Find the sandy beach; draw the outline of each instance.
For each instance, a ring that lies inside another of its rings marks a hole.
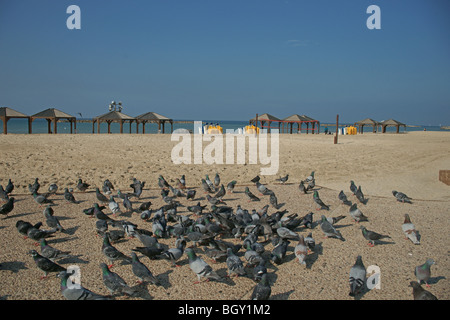
[[[318,224],[312,229],[298,228],[294,231],[305,236],[311,232],[316,242],[316,250],[307,257],[306,266],[300,265],[293,254],[296,241],[291,241],[282,264],[267,263],[272,292],[270,300],[329,299],[345,300],[354,298],[349,296],[348,276],[358,254],[366,266],[377,265],[380,271],[380,288],[365,291],[358,299],[367,300],[412,299],[412,289],[407,285],[415,279],[414,268],[431,258],[437,263],[431,267],[432,276],[428,290],[440,299],[450,299],[449,283],[450,275],[449,238],[450,186],[438,181],[439,170],[450,170],[450,133],[429,131],[397,134],[366,133],[353,136],[339,136],[339,143],[335,146],[331,135],[284,134],[280,136],[278,175],[261,177],[261,181],[274,191],[283,210],[303,216],[312,211],[317,222],[322,214],[328,217],[347,216],[336,225],[346,241],[325,237]],[[141,197],[132,199],[134,209],[144,201],[152,201],[152,210],[164,205],[157,182],[161,174],[171,183],[185,174],[188,187],[198,190],[195,202],[210,206],[201,188],[201,180],[207,173],[212,180],[218,172],[224,185],[233,180],[238,181],[234,193],[225,195],[224,202],[235,208],[239,204],[246,210],[259,209],[270,202],[268,196],[261,196],[250,180],[260,173],[261,164],[172,164],[171,149],[178,143],[168,134],[108,134],[51,135],[43,134],[21,135],[0,135],[0,184],[5,187],[10,177],[15,185],[12,195],[16,198],[15,209],[6,216],[0,216],[0,298],[9,300],[64,299],[60,291],[60,279],[51,274],[48,279],[40,280],[43,272],[37,268],[28,252],[33,249],[39,250],[31,239],[26,239],[18,233],[15,224],[19,219],[35,223],[42,221],[46,230],[43,212],[28,191],[28,185],[38,178],[44,193],[52,182],[59,186],[58,194],[53,196],[55,214],[67,231],[47,240],[49,244],[61,250],[70,251],[74,258],[61,261],[64,268],[74,264],[81,268],[81,285],[99,294],[110,294],[102,280],[99,264],[107,261],[101,251],[102,241],[95,233],[95,221],[81,211],[96,203],[95,187],[101,187],[105,179],[109,179],[118,191],[131,192],[130,184],[133,177],[147,183]],[[153,299],[157,300],[202,299],[234,300],[249,299],[256,282],[251,278],[252,268],[247,268],[248,277],[227,278],[222,282],[213,281],[196,284],[197,276],[190,270],[186,254],[180,259],[180,267],[172,267],[167,260],[151,260],[138,253],[140,259],[160,281],[160,287],[150,284],[143,286],[144,295],[132,298],[119,296],[115,299]],[[350,180],[361,186],[368,201],[366,205],[358,203],[360,209],[370,220],[356,224],[349,215],[347,206],[340,203],[338,193],[342,189],[353,203],[358,200],[349,191]],[[312,193],[301,194],[297,185],[315,171],[316,187],[322,200],[331,207],[329,211],[317,210]],[[405,239],[401,229],[405,213],[409,214],[421,236],[421,245],[416,245]],[[359,229],[360,225],[392,237],[371,248]],[[131,286],[137,285],[129,264],[116,263],[113,269]],[[225,261],[212,263],[201,247],[194,250],[223,277],[228,272]],[[113,245],[128,256],[133,248],[141,245],[138,239],[126,238]],[[153,223],[141,220],[139,213],[125,213],[115,219],[125,219],[151,231]],[[74,197],[81,203],[73,204],[65,201],[62,193],[65,187],[75,189]],[[401,191],[413,199],[411,204],[397,202],[391,190]],[[258,202],[248,202],[244,192],[246,186],[262,199]],[[76,184],[79,177],[91,185],[85,193],[77,192]],[[290,178],[284,186],[274,180],[288,173]],[[173,248],[176,239],[171,238],[157,240]],[[274,245],[267,241],[264,255],[269,257]],[[184,206],[178,209],[178,215],[191,215]],[[183,198],[178,199],[185,207],[194,203]],[[242,243],[241,239],[226,237],[229,242]],[[238,255],[245,261],[242,248]],[[278,211],[270,207],[268,214]],[[107,207],[103,212],[112,214]]]

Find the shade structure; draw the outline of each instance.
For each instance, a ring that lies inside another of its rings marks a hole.
[[[12,118],[19,118],[28,119],[28,130],[30,134],[31,132],[31,117],[8,107],[0,107],[0,119],[2,120],[3,124],[3,133],[7,135],[7,122]]]
[[[313,135],[317,129],[317,133],[319,133],[320,127],[320,123],[319,121],[304,115],[293,114],[293,115],[283,119],[283,127],[286,126],[289,131],[289,133],[293,133],[293,130],[294,124],[297,124],[297,133],[301,132],[301,128],[302,124],[306,124],[306,133],[308,134],[310,130],[312,130]],[[309,125],[311,125],[311,129],[310,128],[309,130]]]
[[[53,122],[53,134],[57,134],[57,122],[62,119],[68,120],[70,123],[70,133],[73,133],[73,124],[76,132],[76,117],[54,108],[49,108],[47,109],[42,111],[31,116],[31,122],[35,120],[36,119],[46,119],[48,123],[48,134],[52,133],[51,126],[51,122]]]
[[[171,132],[173,132],[173,119],[167,117],[159,114],[155,112],[147,112],[136,117],[136,126],[137,134],[139,131],[139,124],[143,123],[142,124],[142,132],[144,135],[145,131],[145,124],[148,123],[157,123],[158,125],[158,133],[160,133],[162,127],[162,133],[165,133],[165,124],[170,122],[171,126]]]
[[[396,128],[396,133],[399,133],[399,129],[401,125],[402,126],[406,129],[406,124],[405,124],[393,119],[389,119],[389,120],[382,121],[380,124],[382,128],[382,133],[385,133],[386,131],[386,127],[389,126],[395,126]]]
[[[354,123],[354,125],[359,127],[359,128],[358,132],[362,134],[364,129],[364,126],[368,125],[373,127],[373,132],[374,134],[377,130],[377,128],[381,123],[377,121],[370,118],[365,118],[367,119],[364,119]]]
[[[130,116],[118,111],[111,111],[109,112],[104,114],[96,117],[93,119],[92,126],[92,133],[95,133],[94,126],[96,122],[97,124],[97,133],[100,133],[100,123],[105,122],[107,123],[108,127],[108,134],[112,133],[111,132],[110,127],[111,123],[116,122],[120,124],[120,133],[123,133],[123,125],[126,121],[130,123],[130,134],[131,132],[131,125],[135,120],[136,122],[136,118]]]
[[[278,118],[270,114],[266,113],[259,115],[257,113],[256,117],[249,120],[249,124],[258,127],[258,122],[260,122],[260,127],[263,129],[267,129],[269,133],[271,128],[272,129],[279,129],[280,131],[281,125],[281,120]],[[275,124],[275,126],[272,125]]]

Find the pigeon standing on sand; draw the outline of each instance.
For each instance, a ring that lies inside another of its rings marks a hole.
[[[278,179],[275,180],[278,181],[282,184],[284,184],[288,181],[289,177],[289,174],[286,174],[286,176],[278,178]]]
[[[37,178],[35,178],[35,182],[33,184],[29,184],[29,189],[30,193],[34,193],[35,192],[37,193],[39,191],[40,187],[39,179]]]
[[[300,235],[300,238],[297,244],[294,249],[294,253],[300,264],[304,265],[306,264],[305,260],[307,256],[308,252],[308,248],[305,242],[305,237],[304,239],[303,235]]]
[[[48,193],[51,194],[56,194],[56,193],[58,189],[58,187],[56,183],[51,184],[48,188]]]
[[[186,245],[186,241],[183,239],[177,239],[175,248],[170,248],[162,253],[161,255],[166,259],[170,260],[172,264],[172,266],[178,266],[176,263],[182,256],[184,252]]]
[[[0,200],[3,202],[7,202],[9,199],[9,197],[5,190],[4,190],[2,185],[0,185]]]
[[[359,222],[364,221],[368,221],[368,220],[367,216],[364,215],[357,206],[357,205],[355,202],[354,205],[353,203],[349,209],[349,212],[354,221]]]
[[[260,281],[263,275],[267,273],[266,262],[264,259],[260,261],[258,265],[254,267],[253,272],[253,279],[258,282]]]
[[[270,256],[270,260],[279,265],[283,262],[283,260],[286,255],[288,246],[290,243],[290,241],[286,239],[280,238],[279,238],[277,243],[271,252]]]
[[[430,285],[428,283],[428,282],[431,276],[431,266],[436,262],[432,259],[427,259],[425,263],[416,267],[415,266],[414,273],[420,285],[422,281],[425,282],[427,288],[428,287],[429,289]]]
[[[357,189],[358,189],[354,181],[352,179],[350,182],[350,191],[354,194],[352,195],[356,195]]]
[[[220,185],[220,181],[221,181],[220,177],[218,173],[216,173],[214,180],[214,185],[216,188]]]
[[[308,183],[314,180],[315,180],[315,171],[312,171],[310,175],[305,179],[305,182]]]
[[[53,204],[53,201],[47,198],[48,195],[38,195],[37,192],[34,192],[33,195],[34,201],[40,205],[41,206],[43,205],[41,204],[46,204],[48,203]]]
[[[341,190],[338,196],[338,197],[342,204],[343,204],[351,206],[351,202],[347,199],[347,197],[344,192],[345,191]]]
[[[128,212],[132,213],[133,211],[133,209],[132,204],[127,195],[126,194],[123,200],[123,205],[124,207],[127,211]]]
[[[36,250],[32,250],[28,253],[30,253],[37,267],[44,272],[44,276],[40,279],[47,278],[49,273],[56,272],[66,271],[66,268],[63,267],[55,263],[49,259],[40,255]]]
[[[68,300],[109,300],[109,298],[105,296],[95,293],[85,288],[77,283],[68,283],[69,279],[75,271],[74,269],[73,273],[69,273],[66,271],[61,271],[58,275],[61,279],[60,289],[63,296]]]
[[[108,234],[108,232],[106,232],[103,238],[102,251],[103,255],[110,261],[110,265],[107,266],[110,268],[113,266],[114,261],[120,260],[124,260],[128,261],[132,260],[127,256],[118,250],[118,249],[111,245]]]
[[[113,221],[113,219],[111,218],[103,212],[101,207],[97,204],[99,203],[94,203],[94,210],[93,215],[96,219],[109,221]]]
[[[270,284],[268,280],[268,276],[266,272],[265,274],[262,275],[261,279],[258,283],[254,288],[251,296],[251,300],[268,300],[271,294],[271,289]]]
[[[249,199],[249,203],[251,201],[260,201],[260,199],[251,192],[247,186],[245,189],[245,193],[246,197]]]
[[[405,218],[403,223],[402,226],[402,230],[405,235],[406,239],[407,239],[411,240],[414,244],[419,245],[420,243],[419,237],[414,225],[411,221],[409,215],[410,214],[405,214]]]
[[[317,209],[319,210],[323,210],[321,209],[329,210],[329,206],[324,204],[322,200],[320,198],[319,194],[317,190],[315,190],[313,196],[314,202],[320,206],[321,207]]]
[[[77,200],[76,202],[74,195],[70,192],[69,192],[68,188],[65,188],[64,191],[64,196],[65,200],[69,202],[69,203],[73,203],[77,204]]]
[[[227,248],[227,257],[226,261],[228,272],[228,276],[234,275],[238,276],[242,276],[246,274],[245,270],[244,265],[240,258],[234,253],[233,252],[232,248],[228,247],[230,248]]]
[[[116,273],[110,270],[106,264],[104,263],[100,263],[100,267],[102,272],[102,276],[103,282],[105,286],[110,292],[112,294],[121,294],[132,295],[134,292],[134,290],[128,286],[124,279],[121,277]]]
[[[199,283],[200,282],[202,278],[206,278],[207,281],[212,280],[220,281],[222,280],[220,276],[201,258],[196,255],[195,251],[191,248],[187,248],[185,251],[187,256],[188,256],[189,261],[189,265],[192,271],[196,274],[198,279],[195,283]]]
[[[350,290],[349,295],[354,297],[355,296],[363,290],[365,282],[366,282],[366,269],[362,261],[362,256],[358,255],[355,263],[350,270],[349,276],[349,280]]]
[[[306,245],[308,249],[308,251],[313,251],[315,248],[315,239],[313,237],[311,231],[304,239]]]
[[[302,194],[307,194],[307,189],[305,185],[303,180],[301,181],[300,181],[299,185],[299,189]]]
[[[356,191],[355,195],[359,201],[363,204],[366,204],[367,203],[367,199],[365,199],[364,195],[361,189],[361,186],[359,186]]]
[[[121,213],[121,211],[118,203],[115,201],[113,196],[111,194],[110,198],[110,202],[109,200],[108,206],[114,216]]]
[[[411,281],[409,287],[412,287],[413,289],[413,296],[414,300],[438,300],[437,297],[430,292],[426,290],[416,281]]]
[[[394,190],[392,193],[398,202],[407,203],[411,204],[411,198],[409,197],[405,194],[401,192],[398,192]]]
[[[345,241],[340,232],[334,228],[334,227],[327,219],[323,214],[321,217],[320,227],[326,238],[327,237],[335,237],[341,240],[341,241]]]
[[[377,233],[369,230],[363,226],[360,227],[360,228],[365,239],[369,241],[369,246],[373,247],[374,246],[376,241],[382,239],[387,238],[391,238],[390,236]]]
[[[227,192],[229,193],[233,193],[235,186],[237,182],[236,180],[233,180],[227,184]]]
[[[14,209],[14,203],[15,199],[14,197],[10,197],[6,203],[1,206],[0,207],[0,214],[6,216]]]
[[[195,189],[189,189],[188,191],[187,189],[186,195],[186,199],[189,200],[193,200],[195,199],[196,191]]]
[[[206,181],[205,179],[202,179],[201,182],[202,187],[206,194],[207,193],[213,193],[213,191],[210,186]]]
[[[44,257],[53,261],[70,257],[70,252],[68,251],[62,251],[53,247],[49,245],[45,239],[41,239],[40,244],[41,255]]]
[[[11,194],[15,187],[11,179],[10,180],[9,178],[8,183],[4,189],[4,192],[9,195],[10,194]]]
[[[251,178],[251,182],[257,184],[255,183],[260,181],[260,176],[258,175],[256,176],[252,179]]]
[[[81,178],[79,179],[78,180],[77,185],[77,189],[82,192],[84,192],[89,188],[90,184],[83,182]]]
[[[53,215],[53,211],[50,206],[47,206],[44,210],[44,216],[46,219],[46,223],[48,227],[57,229],[58,231],[62,232],[66,231],[65,230],[60,223],[59,219]]]
[[[97,200],[101,202],[102,203],[109,203],[109,199],[105,195],[100,192],[99,188],[97,188],[95,190],[96,192],[96,196]]]

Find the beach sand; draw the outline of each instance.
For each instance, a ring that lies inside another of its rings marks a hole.
[[[450,187],[438,180],[439,170],[450,169],[450,133],[429,131],[398,134],[367,134],[352,136],[340,136],[336,146],[331,135],[280,135],[280,163],[278,175],[261,177],[261,181],[274,191],[282,208],[302,216],[312,211],[316,222],[322,214],[329,216],[347,215],[337,226],[346,241],[324,237],[319,225],[312,229],[297,228],[296,232],[306,236],[311,231],[318,249],[308,256],[306,267],[298,264],[293,252],[296,242],[291,241],[283,264],[267,263],[272,291],[271,299],[291,300],[308,299],[349,299],[348,275],[357,255],[361,255],[366,268],[375,264],[380,270],[380,288],[365,291],[359,299],[375,300],[396,299],[412,300],[412,289],[407,285],[414,279],[414,267],[431,258],[437,262],[432,267],[431,292],[440,299],[449,299],[450,258],[448,250],[449,240]],[[101,251],[102,241],[95,233],[95,220],[83,214],[82,209],[90,207],[96,202],[94,187],[100,187],[106,178],[118,189],[129,192],[133,176],[147,183],[140,199],[132,199],[135,209],[140,202],[151,201],[153,210],[163,205],[157,183],[160,173],[171,183],[185,173],[188,186],[197,188],[197,199],[210,207],[199,185],[207,173],[212,180],[217,171],[223,184],[237,179],[235,193],[224,196],[227,205],[235,207],[239,204],[246,210],[259,209],[270,202],[267,196],[260,196],[261,202],[248,202],[243,192],[246,185],[258,196],[257,190],[250,181],[266,165],[254,164],[172,164],[171,149],[179,142],[171,141],[171,135],[111,134],[48,135],[44,134],[22,135],[0,135],[0,183],[5,187],[10,177],[16,186],[13,195],[17,200],[14,210],[6,217],[0,216],[0,298],[9,300],[50,299],[64,299],[60,292],[60,280],[53,275],[41,281],[42,274],[27,251],[37,248],[32,240],[23,238],[14,226],[21,219],[32,223],[45,222],[42,209],[33,200],[26,187],[38,177],[44,193],[52,182],[59,186],[59,193],[53,197],[55,214],[68,231],[49,239],[48,243],[58,249],[70,251],[76,257],[62,262],[62,266],[76,265],[80,267],[82,285],[98,294],[110,294],[102,282],[100,263],[107,262]],[[230,300],[249,299],[255,283],[250,277],[243,277],[193,284],[198,278],[189,268],[186,254],[180,261],[181,267],[173,268],[166,260],[151,260],[139,254],[141,260],[161,282],[161,286],[146,285],[146,295],[135,299],[209,299]],[[350,179],[360,186],[369,202],[357,205],[368,218],[369,222],[354,223],[348,213],[348,207],[339,203],[338,192],[343,189],[351,201],[356,201],[349,191]],[[297,184],[315,170],[316,186],[322,200],[331,207],[329,211],[318,211],[311,194],[301,195]],[[409,214],[421,236],[421,245],[415,245],[405,239],[401,229],[405,213]],[[78,177],[91,184],[87,193],[73,193],[80,204],[67,204],[62,194],[65,187],[76,189]],[[358,226],[392,236],[374,247],[369,247]],[[133,275],[129,264],[116,263],[112,270],[122,276],[130,286],[135,286],[137,278]],[[141,245],[138,239],[126,239],[113,245],[129,256],[131,249]],[[141,228],[151,230],[151,222],[142,221],[138,212],[117,217],[136,223]],[[226,262],[213,263],[198,247],[197,252],[222,276],[226,275]],[[392,189],[403,192],[413,199],[413,204],[398,203],[392,195]],[[287,185],[278,185],[275,179],[288,174],[289,178]],[[176,239],[169,238],[158,240],[172,248]],[[188,215],[186,208],[179,208],[179,215]],[[184,206],[193,204],[182,197],[180,201]],[[265,256],[274,248],[268,241]],[[225,238],[230,242],[241,243],[241,239]],[[276,212],[271,206],[269,214]]]

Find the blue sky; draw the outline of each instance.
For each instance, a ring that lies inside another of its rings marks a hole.
[[[450,123],[450,2],[446,0],[373,0],[311,1],[289,0],[107,0],[39,0],[0,0],[0,104],[31,115],[52,106],[75,115],[80,111],[86,118],[106,113],[110,100],[123,101],[125,113],[133,116],[152,111],[177,119],[204,119],[245,120],[266,112],[282,118],[295,114],[304,114],[324,122],[332,122],[338,113],[342,122],[353,122],[369,117],[379,121],[391,118],[410,124],[441,125]],[[367,7],[373,4],[381,8],[381,30],[370,30],[366,27]],[[66,8],[73,3],[81,8],[81,30],[68,30]]]

